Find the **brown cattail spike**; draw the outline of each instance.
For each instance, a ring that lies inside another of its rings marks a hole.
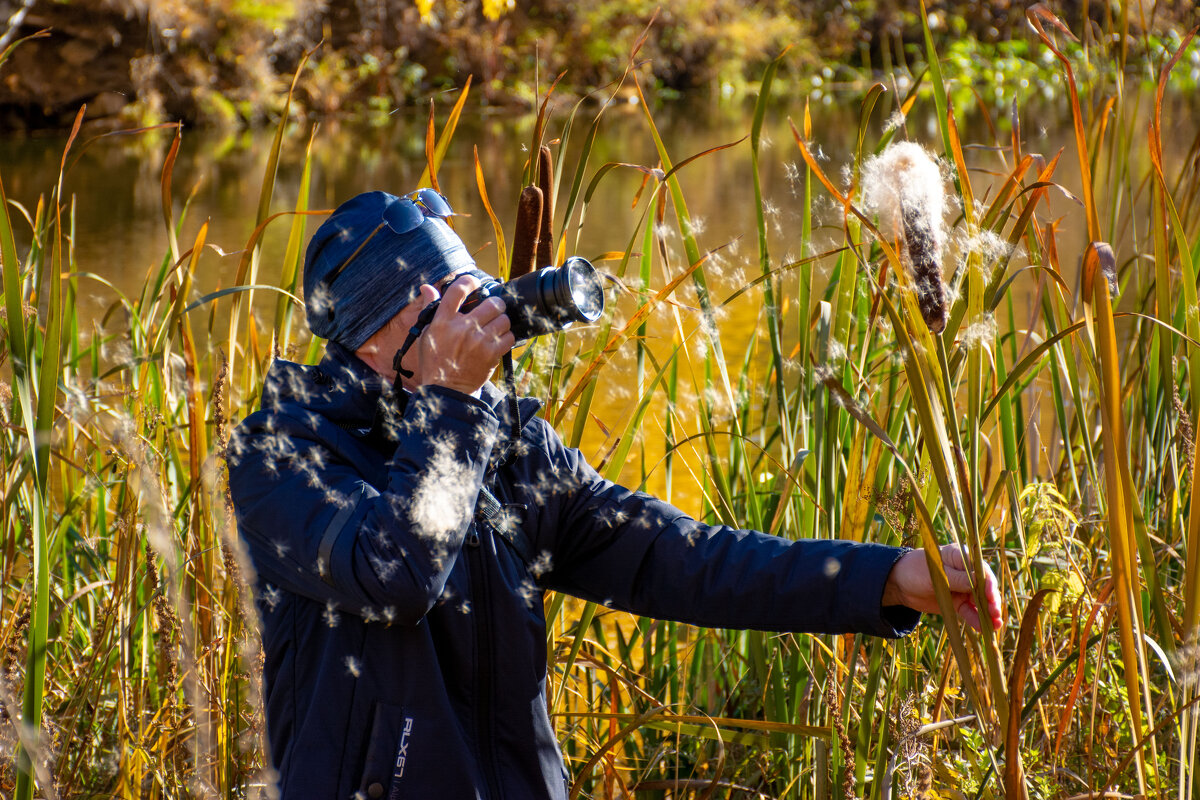
[[[509,279],[513,280],[532,271],[538,267],[537,259],[539,242],[539,233],[542,224],[543,208],[543,193],[537,186],[526,186],[522,191],[519,201],[510,266]]]
[[[902,204],[902,219],[905,248],[913,277],[919,305],[924,320],[934,334],[942,333],[947,323],[948,313],[945,287],[942,280],[942,266],[935,236],[927,220],[918,212]]]
[[[938,335],[945,330],[948,318],[948,296],[942,277],[942,257],[945,241],[944,223],[945,201],[944,180],[934,159],[923,147],[911,142],[893,142],[878,155],[867,160],[861,168],[864,204],[878,216],[882,235],[901,244],[901,257],[910,275],[922,316],[930,331]]]
[[[553,266],[555,262],[552,228],[554,212],[553,171],[553,159],[549,146],[543,145],[539,152],[538,181],[542,194],[543,202],[537,252],[537,267]]]

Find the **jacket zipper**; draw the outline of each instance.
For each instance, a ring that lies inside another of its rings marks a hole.
[[[467,540],[468,562],[473,585],[479,588],[473,595],[474,614],[479,615],[475,621],[477,654],[475,684],[477,688],[476,717],[476,739],[483,763],[482,768],[488,788],[488,796],[494,800],[499,800],[503,797],[496,773],[496,759],[490,723],[493,694],[493,672],[492,668],[490,590],[480,534],[477,525],[473,524]]]

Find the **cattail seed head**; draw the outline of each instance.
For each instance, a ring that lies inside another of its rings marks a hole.
[[[901,256],[912,276],[923,318],[935,334],[944,330],[948,317],[947,291],[942,278],[942,258],[945,244],[944,215],[946,202],[943,179],[936,162],[922,146],[909,142],[896,142],[865,162],[862,171],[863,196],[866,207],[877,215],[882,233],[901,243]]]

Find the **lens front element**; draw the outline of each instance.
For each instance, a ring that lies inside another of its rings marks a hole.
[[[569,288],[571,304],[575,311],[573,315],[574,321],[589,322],[597,320],[604,311],[604,292],[597,272],[588,260],[578,257],[571,257],[562,268]]]

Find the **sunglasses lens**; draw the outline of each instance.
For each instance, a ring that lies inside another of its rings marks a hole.
[[[447,200],[439,193],[430,188],[423,188],[412,193],[408,196],[414,202],[423,207],[428,215],[442,218],[455,215]]]
[[[425,217],[420,208],[411,202],[391,202],[384,210],[383,220],[395,234],[405,234],[415,230],[423,224]]]

